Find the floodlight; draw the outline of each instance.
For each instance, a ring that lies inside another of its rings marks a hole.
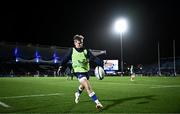
[[[126,31],[127,29],[127,21],[124,19],[120,19],[116,21],[115,24],[115,31],[119,33],[122,33]]]

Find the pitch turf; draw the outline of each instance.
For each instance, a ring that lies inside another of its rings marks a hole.
[[[74,103],[74,93],[77,89],[79,83],[75,77],[74,80],[68,80],[64,77],[23,77],[17,78],[0,78],[0,113],[180,113],[180,77],[136,77],[135,81],[130,81],[129,77],[105,77],[104,80],[98,80],[94,77],[91,77],[90,81],[92,86],[98,97],[104,106],[104,110],[97,110],[94,104],[85,91],[84,91],[80,99],[79,105]]]

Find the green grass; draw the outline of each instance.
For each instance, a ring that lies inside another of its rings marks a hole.
[[[74,93],[79,85],[78,79],[68,80],[64,77],[21,77],[19,78],[0,78],[0,101],[10,106],[9,108],[4,107],[0,104],[0,113],[180,113],[180,77],[137,77],[134,81],[130,81],[129,77],[105,77],[104,80],[98,80],[94,77],[89,78],[94,91],[104,106],[104,110],[97,110],[94,104],[85,91],[82,93],[79,104],[74,104]],[[47,96],[38,96],[18,97],[17,96],[34,95],[41,95],[43,94]],[[57,95],[51,95],[57,93]],[[9,98],[15,96],[15,98]]]

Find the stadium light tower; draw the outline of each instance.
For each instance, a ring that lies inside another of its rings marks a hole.
[[[119,19],[116,21],[114,27],[115,25],[115,31],[119,34],[120,34],[121,48],[121,76],[123,76],[123,48],[122,43],[123,33],[127,31],[127,23],[126,19],[120,18],[122,19]]]

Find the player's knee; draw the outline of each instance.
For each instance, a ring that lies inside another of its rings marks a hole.
[[[84,86],[80,85],[79,88],[79,90],[84,90]]]

